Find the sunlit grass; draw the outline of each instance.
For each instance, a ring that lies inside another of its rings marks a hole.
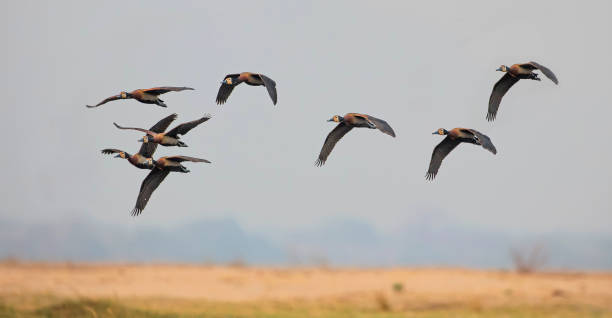
[[[554,306],[528,306],[483,308],[460,305],[444,308],[430,308],[399,310],[386,307],[377,309],[365,309],[353,306],[341,305],[330,306],[313,303],[296,304],[292,303],[246,303],[213,303],[207,302],[195,303],[181,311],[180,300],[175,307],[164,306],[166,309],[144,309],[140,306],[131,306],[120,301],[83,299],[64,301],[34,309],[18,309],[0,304],[0,317],[21,317],[25,318],[86,317],[107,318],[124,317],[139,318],[150,317],[154,318],[173,317],[201,317],[220,318],[231,317],[258,318],[273,318],[324,317],[335,318],[347,317],[364,318],[376,318],[413,317],[417,318],[460,317],[470,318],[491,317],[505,317],[510,318],[521,317],[612,317],[612,312],[593,307],[568,305]]]
[[[358,269],[326,268],[254,268],[242,266],[117,265],[111,264],[101,265],[7,264],[0,267],[0,318],[7,317],[41,318],[46,317],[183,317],[241,318],[264,317],[270,318],[327,317],[335,318],[404,317],[508,317],[612,317],[612,275],[605,273],[543,273],[521,274],[503,271],[484,271],[460,269]]]

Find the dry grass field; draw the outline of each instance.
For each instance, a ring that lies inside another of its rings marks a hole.
[[[441,268],[355,269],[345,268],[272,268],[233,266],[85,264],[32,264],[6,262],[0,265],[0,317],[612,317],[612,273],[555,273],[517,274],[512,272]]]

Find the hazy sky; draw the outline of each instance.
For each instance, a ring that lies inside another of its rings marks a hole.
[[[356,1],[175,1],[102,1],[4,1],[0,11],[2,46],[0,53],[4,150],[0,162],[4,168],[0,217],[28,220],[61,220],[87,215],[109,223],[176,224],[209,217],[231,216],[250,228],[290,228],[313,224],[327,218],[349,216],[369,221],[382,230],[394,228],[423,211],[447,213],[467,224],[508,231],[551,232],[603,232],[612,230],[611,78],[608,74],[612,66],[611,1],[414,2]],[[183,137],[189,148],[159,147],[155,156],[182,154],[210,159],[213,164],[187,164],[191,174],[171,174],[153,195],[142,216],[130,217],[141,182],[148,172],[134,168],[128,162],[100,154],[101,148],[114,147],[137,153],[139,133],[115,129],[111,122],[146,128],[173,112],[179,113],[177,124],[211,112],[213,118]],[[502,101],[497,121],[489,124],[485,118],[491,87],[502,76],[495,68],[531,60],[547,65],[558,75],[559,87],[548,80],[519,82]],[[471,127],[489,135],[498,149],[497,156],[473,145],[461,145],[446,158],[435,182],[424,180],[433,147],[443,139],[430,134],[438,128]],[[339,142],[324,167],[313,166],[325,138],[334,125],[325,121],[333,115],[359,111],[387,120],[398,136],[394,139],[375,130],[355,129]],[[213,102],[224,74],[244,71],[260,72],[277,81],[278,105],[274,108],[264,87],[239,86],[222,108]],[[117,101],[92,110],[84,107],[121,91],[161,85],[190,86],[197,90],[164,94],[168,109],[132,101]]]

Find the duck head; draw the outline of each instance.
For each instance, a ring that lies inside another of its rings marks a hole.
[[[432,134],[436,135],[434,134],[441,135],[447,135],[448,133],[448,131],[447,130],[443,128],[439,128],[438,130],[432,133]]]
[[[343,121],[344,119],[343,117],[338,115],[334,115],[331,119],[327,120],[330,122],[338,122],[338,123]]]
[[[510,68],[506,67],[508,66],[502,65],[495,71],[508,72],[508,69]]]

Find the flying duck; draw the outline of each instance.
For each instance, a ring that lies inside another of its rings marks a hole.
[[[185,156],[170,156],[168,157],[162,157],[155,161],[154,162],[154,167],[152,170],[142,182],[136,204],[131,213],[132,216],[136,216],[142,213],[148,202],[152,194],[159,185],[166,177],[171,172],[178,172],[187,173],[190,171],[180,163],[186,161],[211,163],[208,160]]]
[[[344,116],[335,115],[327,121],[339,123],[328,135],[323,145],[320,153],[315,165],[317,166],[321,166],[326,162],[327,158],[333,149],[336,143],[347,133],[354,127],[376,129],[380,130],[380,131],[393,137],[396,136],[393,130],[386,121],[365,114],[353,113],[348,113]]]
[[[159,99],[159,95],[172,91],[194,90],[193,88],[187,87],[154,87],[156,88],[142,89],[138,89],[131,92],[127,92],[123,91],[116,95],[107,98],[95,105],[85,105],[89,108],[94,108],[102,105],[108,102],[121,99],[135,99],[142,103],[151,104],[155,104],[162,107],[167,107],[163,100]]]
[[[149,169],[153,168],[153,161],[151,158],[155,151],[157,147],[157,143],[143,143],[140,148],[139,152],[132,155],[122,150],[111,148],[103,149],[102,152],[104,154],[117,154],[115,157],[126,159],[133,165],[139,168],[144,169]],[[158,133],[163,133],[171,123],[175,120],[177,116],[176,114],[172,114],[158,121],[155,125],[151,127],[150,131]]]
[[[509,67],[502,65],[496,70],[507,73],[495,84],[489,100],[488,112],[486,117],[488,121],[493,121],[496,117],[499,106],[502,98],[513,85],[521,79],[529,79],[538,81],[542,80],[538,76],[538,74],[533,72],[533,71],[538,69],[547,77],[556,84],[558,85],[558,81],[554,73],[549,69],[533,61],[522,64],[515,64]]]
[[[169,146],[188,147],[185,143],[181,141],[179,135],[183,135],[187,133],[192,129],[211,118],[210,114],[206,114],[200,119],[188,122],[178,125],[169,131],[165,132],[157,133],[153,131],[140,128],[128,127],[123,127],[117,124],[118,123],[113,123],[117,128],[122,129],[126,129],[140,131],[146,133],[146,136],[137,141],[145,143],[154,143],[159,144],[165,146]]]
[[[224,104],[227,100],[234,88],[236,86],[243,82],[252,86],[265,86],[275,106],[277,102],[277,98],[276,83],[268,77],[262,74],[244,72],[239,74],[227,74],[221,84],[216,99],[216,103],[220,105]]]
[[[453,149],[461,143],[470,143],[482,146],[485,149],[495,154],[497,153],[495,146],[492,143],[489,137],[473,129],[461,128],[455,128],[449,131],[445,129],[441,128],[431,134],[446,135],[446,138],[435,147],[433,151],[428,171],[427,170],[426,177],[427,180],[433,180],[436,176],[443,160]]]

